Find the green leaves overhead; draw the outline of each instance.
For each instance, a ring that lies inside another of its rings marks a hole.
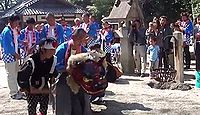
[[[169,17],[169,21],[174,21],[178,19],[179,18],[179,14],[183,11],[187,11],[190,13],[192,13],[192,3],[194,6],[199,5],[197,6],[199,7],[194,10],[199,10],[200,2],[200,0],[140,0],[138,1],[142,4],[141,5],[145,19],[146,22],[150,21],[154,16],[158,16],[165,15]],[[98,20],[99,20],[105,16],[108,16],[114,4],[115,0],[70,0],[74,3],[88,9],[90,12],[96,16]]]
[[[169,21],[174,21],[178,19],[180,15],[179,14],[183,11],[189,11],[187,12],[192,13],[191,2],[191,0],[146,0],[143,5],[143,13],[146,20],[147,21],[148,21],[154,17],[152,16],[157,16],[166,15],[169,19]]]

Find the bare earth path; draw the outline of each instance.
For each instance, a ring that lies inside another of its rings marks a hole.
[[[200,90],[194,89],[187,91],[169,90],[165,90],[153,89],[146,85],[149,79],[147,77],[143,78],[130,76],[122,76],[117,82],[113,84],[111,83],[107,89],[105,98],[106,102],[106,106],[102,105],[92,105],[92,109],[95,111],[93,115],[200,115]],[[8,91],[6,78],[6,74],[4,68],[3,62],[0,62],[0,115],[27,115],[27,110],[26,108],[27,104],[25,100],[13,100],[8,97]],[[186,71],[185,74],[186,82],[192,85],[194,84],[193,71]],[[52,113],[51,106],[49,106],[48,115],[53,115]]]

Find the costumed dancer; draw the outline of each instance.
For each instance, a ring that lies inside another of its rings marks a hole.
[[[104,102],[103,98],[105,95],[105,91],[94,95],[91,95],[90,100],[91,103],[94,104],[103,104],[101,105],[105,104],[105,100]],[[106,54],[102,49],[101,51],[101,47],[100,43],[97,43],[90,46],[90,48],[91,51],[96,51],[103,55],[104,58],[106,56]],[[107,61],[105,60],[106,65],[107,65]],[[106,67],[107,69],[107,66]]]
[[[86,36],[87,38],[86,32],[82,29],[77,29],[73,32],[72,36],[72,40],[65,42],[58,46],[56,50],[57,62],[56,68],[59,73],[61,73],[61,76],[58,78],[59,80],[56,85],[56,115],[91,115],[91,110],[90,106],[89,95],[88,95],[81,90],[81,89],[74,93],[69,85],[69,83],[71,79],[69,79],[70,77],[67,77],[70,73],[66,70],[68,59],[71,56],[69,55],[79,54],[77,53],[87,52],[87,50],[81,45],[88,42],[87,41]],[[76,88],[78,87],[75,83],[74,86]],[[66,76],[67,78],[67,80],[66,81]]]
[[[46,39],[42,39],[39,43],[39,47],[38,52],[35,53],[22,65],[22,69],[20,69],[18,79],[18,83],[21,88],[22,91],[26,92],[27,96],[28,108],[28,114],[31,115],[37,115],[37,107],[38,103],[40,104],[39,113],[39,115],[47,115],[48,104],[49,100],[50,86],[52,79],[57,75],[57,71],[56,73],[55,69],[57,59],[55,55],[54,57],[56,46],[57,48],[57,43],[54,38],[50,38]],[[28,82],[28,85],[26,86],[22,84],[26,82]],[[23,72],[28,74],[24,75],[26,74],[23,75]],[[27,79],[23,77],[25,77],[26,75]]]

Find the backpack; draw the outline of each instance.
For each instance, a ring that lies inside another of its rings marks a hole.
[[[28,59],[28,60],[23,63],[20,67],[19,72],[18,70],[17,82],[20,88],[26,90],[30,91],[29,90],[30,86],[31,86],[35,85],[33,84],[35,79],[32,78],[32,75],[35,69],[35,64],[33,59],[31,58]],[[57,60],[56,56],[54,56],[53,62],[51,68],[51,69],[49,73],[52,74],[53,74]],[[39,80],[39,85],[38,89],[42,89],[44,87],[45,83],[45,78],[42,77],[40,81]]]
[[[29,58],[28,60],[23,63],[20,67],[19,71],[18,72],[17,78],[17,82],[20,88],[23,89],[29,89],[30,87],[30,82],[29,84],[30,78],[30,76],[33,74],[34,70],[35,67],[34,62],[32,58]]]

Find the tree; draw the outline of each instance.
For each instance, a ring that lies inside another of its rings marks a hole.
[[[192,0],[192,3],[191,0],[139,0],[143,13],[145,18],[145,22],[147,22],[151,21],[154,16],[158,16],[165,15],[168,17],[170,22],[172,22],[178,19],[179,18],[179,14],[183,11],[187,11],[192,14],[192,4],[197,4],[199,8],[200,4],[198,4],[199,2],[199,0]],[[104,16],[108,16],[114,4],[115,0],[69,0],[73,3],[81,6],[85,8],[87,7],[88,11],[96,16],[98,20],[101,20]],[[196,10],[200,11],[197,7]]]
[[[104,17],[109,16],[110,13],[112,9],[113,5],[115,1],[116,0],[92,0],[92,4],[93,2],[92,6],[89,6],[88,9],[93,15],[97,17],[97,21],[98,19],[99,21]]]
[[[104,16],[108,16],[110,12],[112,9],[113,5],[115,1],[116,0],[66,0],[72,3],[80,6],[84,8],[88,8],[87,9],[92,15],[96,16],[97,20],[100,21]]]
[[[194,18],[198,17],[196,16],[200,14],[200,1],[198,0],[192,0],[192,10],[193,18]]]
[[[187,12],[192,13],[191,4],[191,0],[146,0],[143,5],[143,12],[145,19],[146,22],[149,22],[154,16],[158,16],[165,15],[167,16],[170,22],[173,22],[177,20],[178,18],[179,20],[180,13],[183,11],[189,11]]]
[[[91,0],[66,0],[72,3],[80,6],[84,8],[85,8],[89,5],[93,5],[92,4]]]

